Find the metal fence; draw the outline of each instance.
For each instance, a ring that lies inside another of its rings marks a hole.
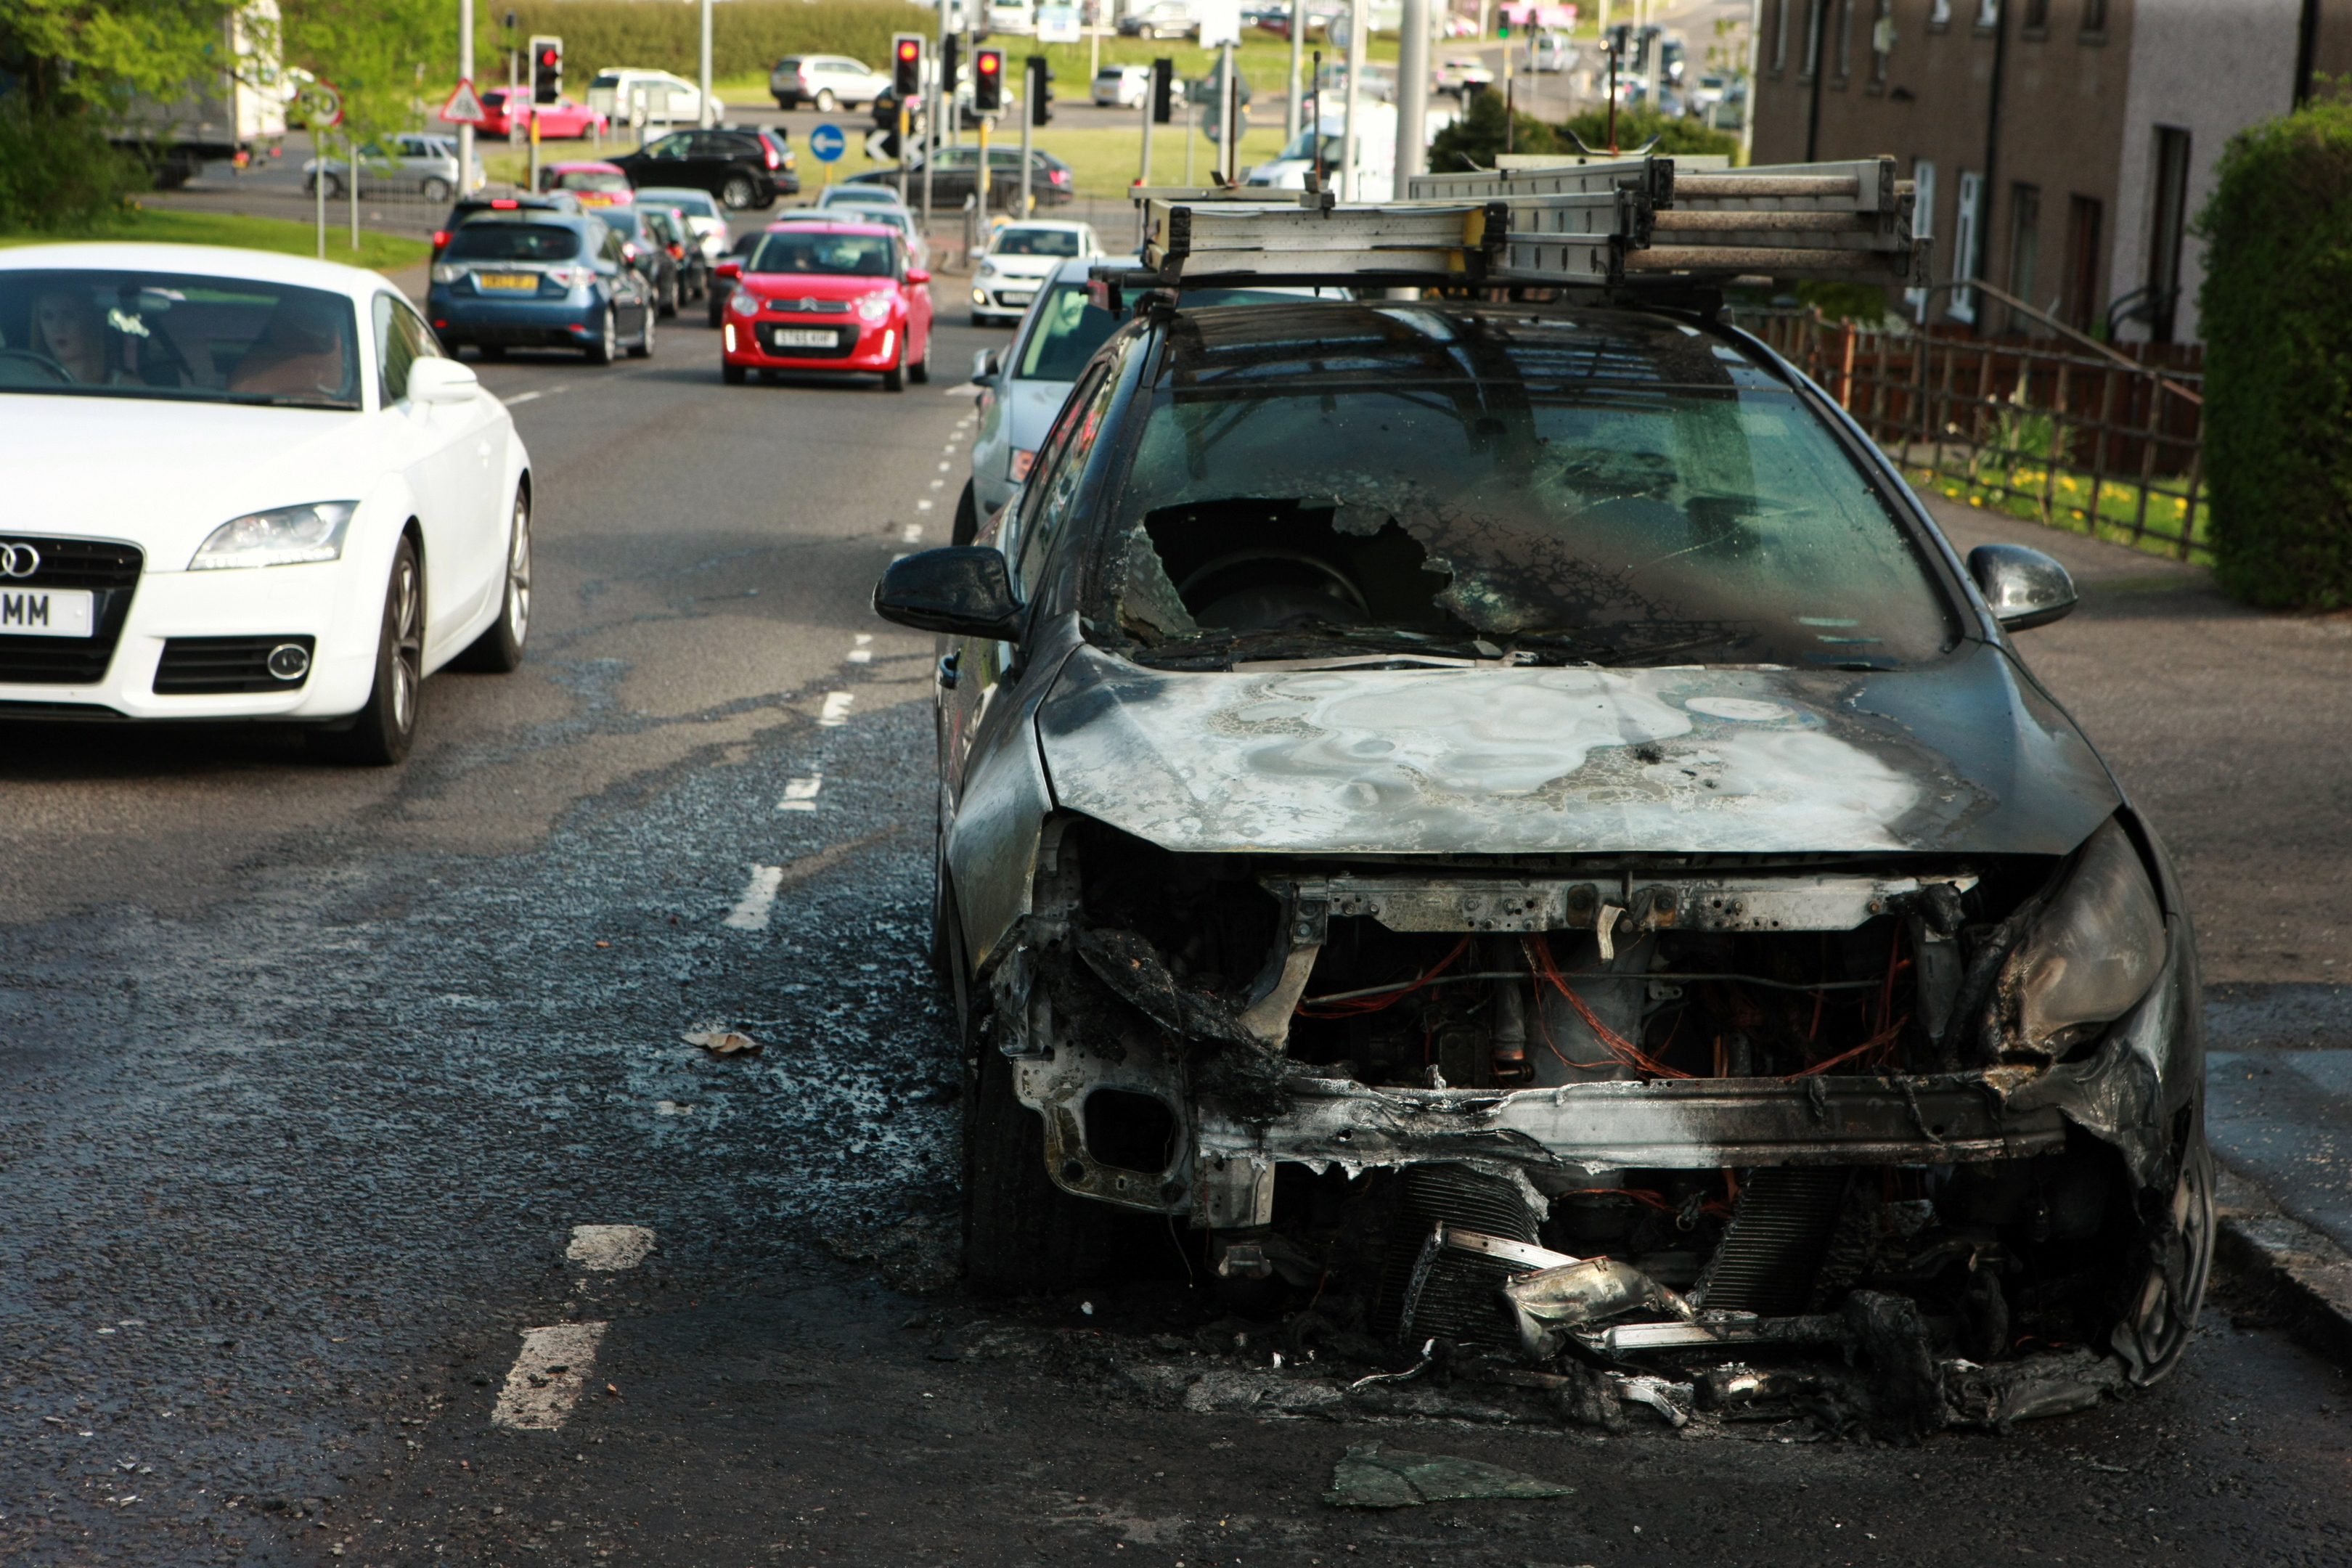
[[[1882,330],[1825,320],[1817,310],[1742,309],[1733,318],[1811,376],[1921,484],[1958,499],[2188,560],[2208,558],[2202,468],[2202,350],[2189,346],[2075,344],[2055,337],[1977,338],[1957,328]]]

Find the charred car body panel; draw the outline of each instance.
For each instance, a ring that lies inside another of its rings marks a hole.
[[[1114,338],[1074,390],[1020,500],[988,529],[1027,605],[1020,638],[951,637],[941,664],[942,878],[977,1083],[1006,1073],[1004,1104],[1036,1117],[1034,1156],[1060,1194],[1204,1226],[1249,1275],[1279,1256],[1361,1279],[1350,1309],[1370,1330],[1509,1343],[1499,1284],[1552,1261],[1601,1258],[1535,1310],[1593,1355],[1927,1335],[1937,1354],[2003,1359],[2026,1337],[2107,1344],[2138,1382],[2167,1371],[2184,1347],[2211,1251],[2195,952],[2170,867],[2087,741],[2017,659],[1999,620],[1895,473],[1805,382],[1758,344],[1709,322],[1508,307],[1365,306],[1291,320],[1265,307],[1156,313]],[[1272,419],[1433,419],[1402,458],[1251,456],[1235,432],[1267,406]],[[1585,555],[1719,555],[1729,588],[1546,556],[1557,517]],[[1485,488],[1438,497],[1426,455],[1458,426]],[[1759,406],[1752,446],[1727,458],[1727,405]],[[1692,664],[1642,653],[1696,645],[1731,654]],[[1202,393],[1223,374],[1276,383]]]

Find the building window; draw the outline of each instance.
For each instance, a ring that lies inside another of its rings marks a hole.
[[[1771,59],[1771,69],[1776,73],[1783,71],[1787,65],[1790,9],[1796,0],[1774,0],[1775,15]]]
[[[2000,0],[1977,0],[1977,11],[1974,26],[1979,29],[1990,29],[1998,26],[2000,18]]]
[[[2025,0],[2021,18],[2022,37],[2046,36],[2049,20],[2050,0]]]
[[[2035,185],[2020,183],[2012,184],[2011,250],[2007,292],[2030,306],[2035,302],[2039,258],[2040,189]],[[2011,310],[2011,331],[2035,331],[2032,319]]]
[[[2107,21],[2107,0],[2084,0],[2082,10],[2081,31],[2084,34],[2104,34]]]
[[[2151,342],[2173,342],[2180,280],[2180,256],[2186,223],[2187,188],[2189,171],[2190,132],[2185,129],[2162,125],[2155,128],[2153,207],[2145,309]]]
[[[1828,0],[1808,0],[1805,27],[1803,76],[1809,79],[1816,75],[1820,70],[1822,25]]]
[[[1855,0],[1839,0],[1839,30],[1837,54],[1837,79],[1842,81],[1853,74],[1853,37],[1855,5]]]
[[[1876,0],[1875,14],[1870,37],[1872,55],[1872,81],[1882,87],[1887,79],[1892,52],[1896,37],[1893,16],[1893,0]]]
[[[2060,317],[2078,331],[2087,331],[2098,315],[2102,305],[2099,279],[2103,227],[2103,203],[2097,199],[2075,195],[2070,200]]]
[[[1975,289],[1963,285],[1979,276],[1978,265],[1983,182],[1981,174],[1963,170],[1958,177],[1951,271],[1956,285],[1951,291],[1948,313],[1956,320],[1973,324],[1977,319]]]
[[[1932,259],[1936,189],[1936,164],[1930,160],[1915,158],[1912,177],[1914,187],[1914,209],[1911,232],[1916,240],[1929,241],[1929,253]],[[1906,289],[1906,296],[1918,320],[1925,321],[1925,306],[1930,298],[1925,288]]]
[[[1952,0],[1932,0],[1928,21],[1929,27],[1940,29],[1948,26],[1951,18]]]

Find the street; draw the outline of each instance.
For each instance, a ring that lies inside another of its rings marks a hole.
[[[877,621],[868,595],[892,555],[946,541],[973,423],[961,367],[1007,334],[968,330],[945,277],[930,386],[723,385],[698,306],[663,326],[656,356],[607,369],[527,353],[478,366],[530,443],[540,490],[530,657],[515,676],[436,675],[414,756],[383,772],[325,767],[277,731],[0,727],[0,1051],[15,1089],[1,1115],[0,1558],[13,1563],[2352,1563],[2352,1382],[2225,1279],[2181,1373],[2147,1394],[1996,1435],[1948,1433],[1909,1450],[1729,1426],[1710,1441],[1654,1423],[1608,1434],[1563,1425],[1546,1404],[1425,1384],[1385,1408],[1285,1409],[1268,1357],[1297,1347],[1209,1303],[1179,1245],[1158,1278],[1063,1301],[977,1302],[956,1289],[960,1075],[927,955],[932,849],[931,641]],[[2174,844],[2201,920],[2216,1047],[2275,1048],[2248,1020],[2293,1003],[2346,1043],[2337,979],[2352,963],[2341,759],[2352,651],[2339,618],[2258,617],[2164,563],[1958,511],[1956,541],[2028,536],[2077,565],[2084,610],[2022,645]],[[1358,1513],[1318,1500],[1345,1449],[1364,1444],[1486,1460],[1572,1487],[1569,1497]],[[727,1029],[764,1047],[722,1058],[681,1037]]]

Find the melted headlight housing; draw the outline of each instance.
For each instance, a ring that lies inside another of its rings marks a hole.
[[[1993,1000],[2006,1057],[2043,1061],[2058,1059],[2127,1011],[2146,994],[2165,965],[2168,944],[2163,910],[2138,849],[2117,820],[2111,818],[2088,838],[2041,918],[2003,963]]]

